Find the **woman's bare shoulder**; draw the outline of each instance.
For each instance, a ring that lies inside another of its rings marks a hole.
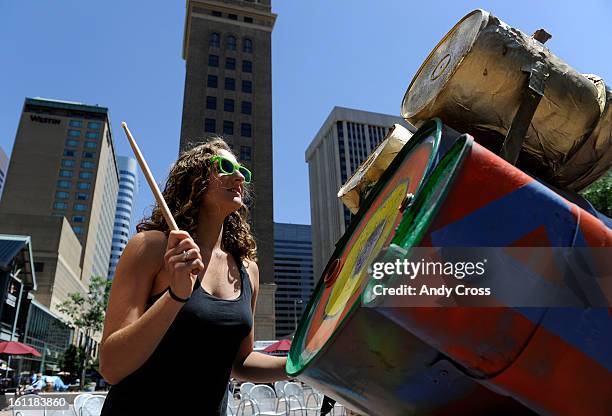
[[[132,245],[132,249],[142,252],[138,254],[151,255],[158,255],[160,250],[164,253],[167,242],[167,237],[163,232],[154,230],[144,231],[136,233],[128,242],[128,246]]]
[[[167,237],[162,231],[144,231],[136,233],[128,242],[122,254],[121,259],[125,263],[137,265],[149,269],[154,269],[158,270],[163,264],[164,258],[165,248],[167,244]]]
[[[250,278],[252,285],[255,289],[259,287],[259,271],[258,266],[256,262],[252,260],[244,259],[243,264]]]

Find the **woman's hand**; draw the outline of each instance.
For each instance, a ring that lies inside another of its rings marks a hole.
[[[173,293],[182,298],[189,298],[190,296],[198,274],[205,269],[198,246],[186,231],[170,231],[167,243],[166,251],[164,257],[164,266],[171,276],[170,287]]]

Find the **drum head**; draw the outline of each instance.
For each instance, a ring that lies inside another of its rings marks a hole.
[[[423,63],[411,82],[401,104],[401,113],[404,118],[409,119],[420,112],[432,102],[434,101],[465,56],[471,49],[481,29],[488,20],[488,13],[480,9],[472,12],[466,16],[453,27],[437,45]]]
[[[442,126],[439,120],[428,123],[413,136],[396,157],[370,194],[337,247],[318,284],[294,337],[287,365],[288,374],[297,375],[329,344],[333,336],[361,303],[363,290],[367,282],[368,268],[383,248],[389,245],[396,229],[402,220],[404,213],[399,209],[407,194],[418,195],[428,175],[435,167],[442,137]]]

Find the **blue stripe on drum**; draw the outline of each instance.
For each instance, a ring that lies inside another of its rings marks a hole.
[[[543,327],[597,362],[608,370],[612,372],[612,316],[607,308],[548,308],[542,320],[541,317],[541,308],[515,308],[515,310],[535,323]]]
[[[567,201],[537,181],[532,182],[494,201],[462,218],[431,233],[432,242],[434,246],[463,246],[500,247],[509,246],[540,227],[544,226],[550,241],[550,246],[564,247],[571,246],[576,229],[576,218],[571,212]]]

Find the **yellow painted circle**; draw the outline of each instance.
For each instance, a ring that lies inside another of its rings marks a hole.
[[[332,317],[343,311],[348,301],[360,286],[367,274],[368,267],[374,258],[378,255],[394,226],[400,204],[407,192],[408,181],[398,184],[397,188],[393,191],[367,221],[367,225],[362,229],[359,236],[350,249],[341,271],[334,284],[325,311],[327,316]]]

